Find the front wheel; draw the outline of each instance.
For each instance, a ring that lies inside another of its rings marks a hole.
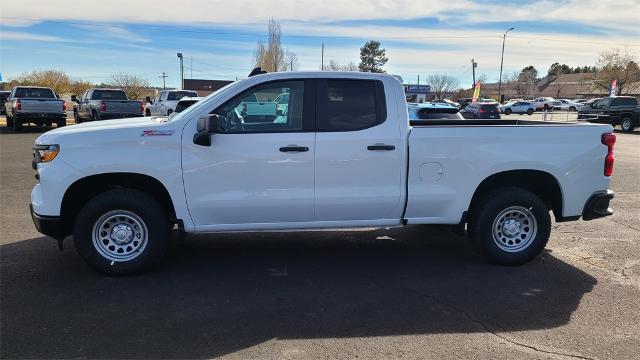
[[[546,245],[550,236],[551,222],[549,211],[545,204],[539,197],[525,189],[513,187],[506,187],[492,191],[481,198],[471,211],[471,216],[469,227],[471,239],[491,262],[502,265],[519,265],[530,261],[540,254]]]
[[[624,117],[621,121],[621,127],[622,131],[627,132],[632,132],[634,129],[635,128],[633,120],[632,121],[631,117]]]
[[[84,260],[90,265],[101,272],[112,275],[122,275],[146,271],[163,258],[169,243],[168,222],[166,213],[162,205],[148,194],[136,190],[124,189],[118,189],[103,193],[90,200],[81,210],[76,220],[73,233],[74,244],[77,251]]]
[[[527,115],[529,115],[529,116],[533,114],[534,112],[534,110],[530,108],[527,110]]]
[[[504,114],[506,115],[510,115],[512,112],[512,110],[508,108],[504,110]]]
[[[571,112],[575,112],[576,111],[576,107],[572,106],[570,107],[569,108],[570,113]]]
[[[6,126],[9,128],[13,128],[14,119],[7,114],[6,117]]]

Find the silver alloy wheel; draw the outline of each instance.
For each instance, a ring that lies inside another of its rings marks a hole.
[[[92,231],[92,243],[99,254],[108,260],[121,262],[133,260],[141,254],[146,247],[148,240],[148,233],[147,228],[144,222],[139,216],[132,212],[125,210],[113,210],[102,215],[94,224]]]
[[[535,238],[537,233],[537,222],[534,214],[527,208],[520,206],[511,206],[499,213],[493,222],[492,231],[494,243],[502,250],[506,252],[519,252],[529,247]]]
[[[626,131],[630,131],[632,127],[632,122],[630,118],[624,118],[621,125],[622,130]]]

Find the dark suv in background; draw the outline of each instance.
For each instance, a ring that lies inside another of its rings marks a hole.
[[[0,113],[1,115],[5,115],[5,108],[4,104],[5,102],[8,98],[11,92],[12,91],[0,91],[0,104],[2,104],[2,106],[0,106]]]
[[[638,106],[638,101],[635,97],[627,96],[616,96],[602,99],[589,105],[585,104],[578,112],[578,119],[588,120],[588,122],[610,124],[613,126],[620,125],[623,131],[630,132],[640,125],[640,106]]]
[[[495,102],[476,102],[468,105],[462,113],[465,118],[482,119],[501,119],[500,111],[498,107],[499,104]]]

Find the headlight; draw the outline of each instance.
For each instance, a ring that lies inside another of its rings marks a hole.
[[[60,150],[60,146],[56,144],[51,145],[36,145],[32,148],[35,150],[34,156],[34,160],[35,164],[40,163],[49,162],[53,160],[58,154]]]

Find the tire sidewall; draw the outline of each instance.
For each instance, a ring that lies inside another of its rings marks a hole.
[[[628,117],[625,117],[620,121],[621,129],[626,132],[630,132],[633,131],[634,127],[634,124],[632,119]],[[629,125],[631,125],[627,128],[626,129],[624,125],[625,121],[629,121]]]
[[[540,198],[525,189],[513,188],[503,188],[492,192],[487,196],[480,200],[479,207],[472,215],[473,219],[471,226],[472,236],[477,248],[481,250],[491,262],[503,265],[517,265],[525,263],[533,259],[542,252],[548,241],[551,227],[551,221],[548,208]],[[521,206],[529,210],[534,216],[537,223],[536,235],[528,247],[518,252],[508,252],[501,249],[494,243],[492,227],[497,216],[505,209],[512,206]]]
[[[167,219],[161,205],[152,197],[139,191],[133,190],[118,189],[103,193],[90,200],[81,210],[78,215],[74,226],[73,239],[76,250],[83,259],[97,270],[112,275],[117,275],[137,273],[147,270],[163,258],[168,246],[169,238],[167,228]],[[113,210],[126,210],[135,213],[144,222],[148,232],[147,244],[142,253],[134,259],[122,262],[110,260],[101,256],[93,244],[92,233],[95,222],[104,214]]]

